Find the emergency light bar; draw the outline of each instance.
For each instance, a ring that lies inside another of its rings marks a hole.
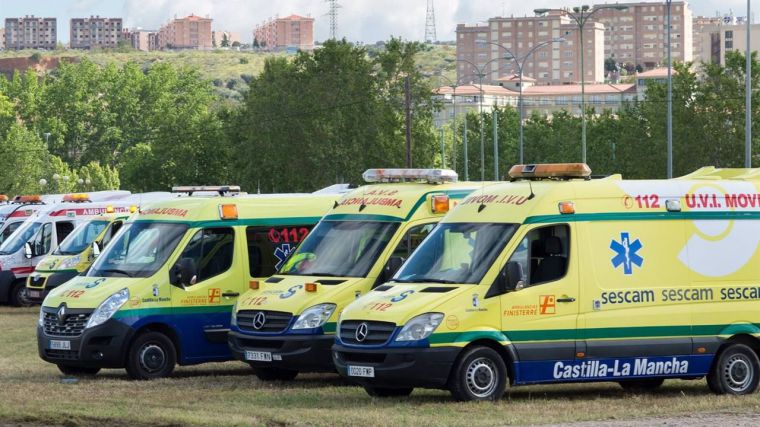
[[[405,181],[424,181],[431,183],[458,182],[458,174],[452,170],[444,169],[410,169],[392,168],[390,169],[369,169],[364,172],[362,176],[366,183],[400,182]]]
[[[13,198],[13,203],[23,204],[42,203],[42,201],[41,196],[37,195],[18,195]]]
[[[591,174],[591,169],[584,163],[558,163],[554,164],[529,164],[525,165],[519,164],[512,167],[509,172],[510,178],[515,179],[546,178],[560,178],[564,179],[577,178],[588,178]]]
[[[8,202],[9,199],[7,195],[1,194],[0,195],[0,203],[4,203]]]
[[[86,193],[74,193],[70,194],[67,194],[63,196],[63,202],[70,202],[77,203],[90,202],[90,198],[88,194]]]
[[[192,195],[195,192],[215,192],[222,196],[230,194],[235,194],[240,193],[240,186],[176,186],[172,188],[172,193],[188,193],[188,195]]]

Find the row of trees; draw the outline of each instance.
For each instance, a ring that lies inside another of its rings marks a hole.
[[[291,59],[273,57],[267,60],[263,72],[249,81],[242,103],[231,106],[214,95],[213,86],[196,71],[159,62],[146,69],[134,64],[101,67],[85,59],[77,63],[64,64],[51,75],[15,74],[11,80],[0,77],[0,165],[0,191],[12,194],[42,191],[92,190],[120,187],[134,191],[167,190],[171,185],[237,183],[250,192],[310,191],[337,182],[360,182],[362,172],[369,167],[403,167],[405,163],[405,80],[410,83],[414,167],[431,167],[443,164],[439,135],[431,120],[437,106],[428,81],[419,71],[415,59],[423,45],[392,39],[381,52],[369,55],[365,48],[334,40],[314,52],[301,52]],[[690,65],[678,65],[674,77],[674,171],[683,175],[701,166],[737,167],[743,164],[744,119],[743,56],[731,52],[725,66],[705,64],[701,80]],[[623,173],[627,178],[652,178],[665,176],[666,95],[663,83],[649,86],[646,100],[628,103],[617,113],[588,111],[588,161],[595,174]],[[580,161],[580,118],[563,112],[547,117],[535,114],[525,122],[525,158],[528,163]],[[470,178],[480,178],[480,117],[474,112],[445,130],[444,150],[449,167],[456,156],[456,170],[463,176],[463,132],[467,120]],[[518,113],[511,107],[497,109],[500,170],[502,177],[518,157]],[[485,178],[493,180],[492,114],[485,115]],[[760,67],[753,57],[754,76],[760,76]],[[55,175],[70,177],[68,181],[50,179]],[[753,88],[758,88],[760,80],[753,76]],[[40,188],[40,179],[47,180],[47,187]],[[79,181],[91,183],[82,189]]]

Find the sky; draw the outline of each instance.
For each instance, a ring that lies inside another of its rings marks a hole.
[[[58,18],[59,41],[67,43],[69,36],[69,19],[96,15],[123,18],[125,27],[140,27],[146,29],[157,29],[169,19],[193,14],[212,17],[214,30],[239,32],[243,42],[252,42],[252,27],[270,18],[295,14],[315,17],[315,39],[320,42],[329,36],[328,4],[323,0],[35,0],[0,0],[0,27],[5,18],[31,15]],[[338,0],[341,6],[338,17],[338,36],[349,40],[370,43],[388,39],[391,35],[409,40],[421,40],[424,36],[427,0]],[[573,6],[579,4],[558,0],[434,0],[437,36],[438,40],[454,40],[454,31],[457,23],[478,23],[494,16],[519,16],[532,15],[535,8]],[[732,9],[737,17],[746,15],[746,0],[690,0],[693,15],[713,16],[726,14]],[[758,7],[757,18],[754,22],[760,22],[760,7]]]

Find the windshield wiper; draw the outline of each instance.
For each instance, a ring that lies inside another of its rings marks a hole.
[[[335,277],[343,277],[336,274],[330,273],[315,272],[313,273],[304,274],[304,275],[313,276]]]
[[[118,269],[104,269],[99,271],[106,273],[116,273],[124,275],[128,277],[133,277],[133,274],[124,270]]]
[[[421,278],[419,279],[392,279],[391,282],[404,283],[431,283],[452,284],[456,284],[460,283],[455,281],[449,280],[441,279]]]

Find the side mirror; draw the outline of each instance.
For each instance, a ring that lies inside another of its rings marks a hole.
[[[181,258],[172,268],[170,271],[170,282],[172,285],[182,287],[195,285],[197,281],[197,267],[194,260],[191,258]]]
[[[391,256],[383,268],[374,285],[373,288],[378,286],[390,280],[401,267],[405,261],[404,257],[396,256]]]
[[[31,259],[33,256],[33,252],[32,248],[31,243],[28,242],[24,244],[24,255],[26,259]]]
[[[92,254],[93,258],[97,258],[100,254],[100,246],[98,242],[93,242],[92,245]]]
[[[487,293],[485,298],[501,295],[513,291],[521,289],[525,285],[522,279],[523,275],[522,265],[520,263],[513,261],[509,261],[499,273],[495,281]]]

